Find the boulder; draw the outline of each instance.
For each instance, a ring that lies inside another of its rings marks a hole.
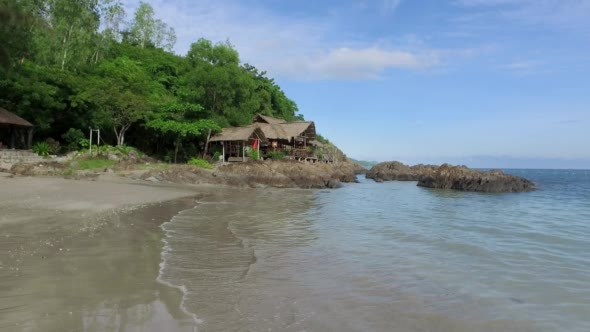
[[[535,189],[534,183],[524,178],[506,174],[500,170],[482,171],[470,169],[464,166],[452,166],[443,164],[433,173],[420,179],[417,185],[423,187],[443,189],[451,189],[467,191],[490,192],[490,193],[505,192],[517,192],[530,191]]]
[[[397,161],[393,161],[391,162],[382,162],[372,167],[366,174],[367,178],[375,180],[376,182],[391,181],[418,181],[424,177],[432,174],[436,170],[437,166],[431,165],[421,165],[409,166]]]

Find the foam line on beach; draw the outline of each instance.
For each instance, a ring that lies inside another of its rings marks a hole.
[[[164,234],[162,241],[164,244],[163,248],[162,248],[161,261],[159,265],[159,272],[156,281],[166,286],[177,289],[182,292],[182,297],[180,305],[180,309],[187,315],[192,318],[193,322],[197,325],[201,325],[204,321],[198,317],[195,313],[189,311],[186,307],[186,298],[188,291],[185,285],[177,285],[172,283],[168,281],[163,279],[163,273],[166,266],[166,257],[170,252],[171,249],[167,240],[169,232],[165,227],[165,225],[172,222],[185,211],[193,209],[197,207],[202,202],[198,202],[193,208],[185,210],[180,211],[177,215],[173,216],[170,220],[160,225],[160,228],[163,230]],[[195,325],[194,331],[196,332],[199,330]]]

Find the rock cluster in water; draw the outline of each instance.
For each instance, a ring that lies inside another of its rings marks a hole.
[[[408,166],[398,162],[386,162],[374,166],[367,174],[367,178],[371,178],[378,182],[395,180],[402,181],[418,181],[418,186],[442,189],[451,189],[467,191],[490,192],[520,192],[534,190],[534,183],[524,178],[506,174],[500,170],[483,171],[470,169],[465,166],[453,166],[446,164],[440,166],[424,165]]]
[[[434,165],[426,165],[418,164],[420,165],[409,166],[397,161],[391,162],[384,162],[376,165],[367,172],[366,177],[375,180],[376,182],[389,181],[417,181],[428,175],[434,174],[432,173],[439,167]]]

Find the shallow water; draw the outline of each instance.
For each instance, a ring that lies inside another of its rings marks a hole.
[[[152,205],[127,213],[106,215],[99,218],[81,218],[79,214],[57,213],[39,211],[39,218],[30,222],[17,222],[0,226],[0,331],[37,331],[44,332],[61,331],[194,331],[195,326],[190,316],[180,310],[179,305],[183,292],[157,282],[162,248],[162,233],[159,226],[182,209],[194,206],[194,199]]]
[[[192,313],[201,330],[265,330],[488,331],[589,331],[590,325],[590,171],[508,170],[537,182],[539,190],[521,194],[485,194],[435,190],[417,187],[414,182],[375,183],[369,180],[328,191],[276,190],[219,191],[203,200],[196,208],[184,211],[162,226],[166,234],[159,280],[183,290],[182,310]]]

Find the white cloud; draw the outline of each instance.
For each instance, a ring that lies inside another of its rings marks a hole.
[[[385,70],[393,68],[402,69],[418,69],[430,67],[440,63],[438,56],[433,53],[420,54],[392,49],[386,49],[378,47],[354,48],[343,47],[333,49],[314,55],[303,55],[281,60],[268,64],[278,72],[293,77],[308,79],[378,79]]]
[[[242,60],[269,72],[273,76],[279,76],[302,79],[378,79],[384,71],[394,68],[409,70],[418,70],[439,64],[440,60],[436,53],[426,48],[410,51],[388,45],[378,45],[377,41],[370,41],[361,44],[349,42],[345,34],[335,28],[328,17],[317,19],[284,16],[263,8],[250,6],[246,7],[234,2],[206,0],[195,1],[183,0],[170,1],[160,0],[147,1],[153,6],[157,16],[175,28],[177,35],[176,53],[185,54],[191,43],[202,37],[215,41],[229,40],[238,49]],[[402,0],[382,0],[383,8],[393,12]],[[129,18],[140,0],[125,0]]]

